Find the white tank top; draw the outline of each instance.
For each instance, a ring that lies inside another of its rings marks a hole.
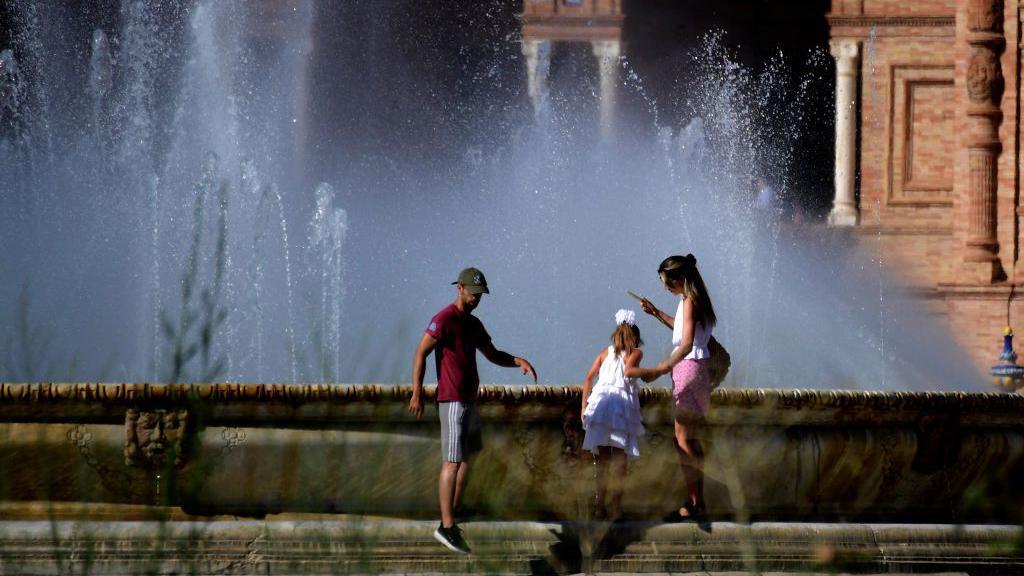
[[[710,357],[710,353],[708,345],[712,334],[712,329],[705,329],[701,322],[695,322],[694,329],[693,347],[689,354],[682,359],[687,360],[691,360],[706,359]],[[681,298],[674,318],[672,344],[678,348],[682,341],[682,331],[684,322],[685,310],[684,304],[686,298]]]

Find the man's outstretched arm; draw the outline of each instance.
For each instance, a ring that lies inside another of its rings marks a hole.
[[[534,383],[537,383],[537,376],[535,371],[531,364],[524,358],[516,357],[503,351],[497,350],[491,341],[487,340],[484,344],[480,345],[479,349],[489,361],[499,366],[506,367],[517,367],[521,369],[523,374],[529,374],[533,379]]]
[[[422,394],[424,373],[426,361],[426,357],[433,351],[439,341],[425,332],[414,354],[414,360],[412,374],[412,383],[413,391],[409,406],[409,412],[418,418],[423,414]]]

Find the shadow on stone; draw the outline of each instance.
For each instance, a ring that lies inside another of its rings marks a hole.
[[[575,526],[571,523],[564,523],[560,530],[551,530],[551,534],[559,541],[549,546],[549,558],[538,558],[530,561],[531,574],[547,574],[551,575],[558,574],[577,573],[583,570],[583,557],[580,536]]]
[[[647,522],[615,522],[610,525],[607,531],[597,544],[594,550],[594,559],[607,559],[624,552],[630,544],[641,541],[653,523]]]

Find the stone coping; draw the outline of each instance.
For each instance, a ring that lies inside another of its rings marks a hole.
[[[125,409],[132,407],[186,407],[202,412],[205,424],[243,424],[276,426],[328,424],[332,422],[375,422],[414,421],[405,408],[412,389],[410,385],[365,384],[253,384],[231,383],[191,384],[120,383],[0,383],[0,422],[123,422]],[[992,427],[1024,427],[1024,394],[1001,393],[819,390],[797,389],[717,389],[712,395],[712,409],[708,418],[712,424],[863,424],[884,425],[913,424],[926,427],[946,424]],[[581,386],[527,386],[483,385],[477,398],[484,420],[561,421],[568,410],[579,410]],[[641,388],[640,399],[645,411],[655,418],[671,419],[669,389],[654,386]],[[425,386],[425,399],[428,410],[432,410],[437,387]]]
[[[605,532],[617,529],[636,532],[642,530],[644,539],[649,541],[684,542],[736,541],[751,538],[763,540],[794,542],[857,542],[867,544],[902,543],[1001,543],[1012,544],[1024,536],[1024,528],[1016,525],[994,524],[881,523],[784,522],[780,521],[749,522],[717,521],[703,523],[689,522],[674,523],[638,521],[615,523],[592,521],[551,522],[522,520],[470,521],[459,523],[467,534],[491,537],[553,535]],[[381,519],[347,515],[319,515],[306,519],[299,515],[261,520],[243,519],[227,516],[212,520],[179,519],[162,521],[142,520],[0,520],[0,528],[6,537],[19,536],[34,538],[97,538],[127,534],[165,533],[177,537],[187,537],[194,534],[244,535],[260,531],[284,537],[304,537],[309,534],[337,534],[350,538],[365,538],[375,535],[384,537],[429,535],[437,525],[437,520]]]
[[[726,571],[803,573],[812,572],[921,572],[1018,573],[1024,566],[1020,550],[1021,527],[1000,525],[768,523],[741,524],[729,522],[662,524],[657,523],[535,522],[466,522],[461,525],[474,554],[468,557],[447,553],[430,537],[437,521],[241,521],[205,522],[132,522],[0,521],[0,573],[45,574],[65,572],[119,574],[141,573],[251,574],[404,573],[612,573],[721,572]]]
[[[277,401],[300,403],[323,401],[342,403],[364,401],[378,402],[408,399],[412,386],[385,384],[347,384],[197,383],[172,384],[150,383],[0,383],[0,405],[21,402],[95,402],[127,405],[150,401],[199,400],[210,402]],[[925,391],[873,391],[810,389],[726,389],[717,389],[713,394],[714,403],[721,406],[738,405],[749,407],[768,405],[795,408],[868,406],[872,407],[919,406],[932,408],[954,406],[1024,408],[1024,395],[993,392],[989,393]],[[479,403],[548,403],[580,398],[580,385],[551,386],[545,385],[481,385],[479,395]],[[670,393],[668,387],[646,386],[641,389],[641,402],[647,402],[667,399]],[[429,401],[436,397],[436,385],[425,385],[425,397]]]

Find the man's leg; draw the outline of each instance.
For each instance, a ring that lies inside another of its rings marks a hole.
[[[466,403],[462,426],[462,439],[463,445],[462,460],[456,479],[454,501],[454,510],[458,513],[462,500],[463,490],[473,456],[482,450],[481,420],[475,403]]]
[[[439,480],[439,498],[441,513],[441,517],[442,527],[449,528],[455,525],[454,515],[461,482],[458,481],[465,474],[461,471],[464,469],[463,463],[443,461],[441,468]]]
[[[467,475],[469,467],[469,459],[460,463],[455,480],[453,503],[453,514],[458,511],[461,505],[462,496],[465,479]]]
[[[442,528],[451,528],[454,524],[454,514],[457,482],[461,465],[464,458],[462,443],[463,439],[462,426],[465,410],[461,402],[439,402],[439,415],[441,422],[441,437],[442,459],[438,489]]]
[[[465,407],[459,402],[439,402],[439,413],[441,421],[441,438],[442,462],[439,476],[438,493],[441,515],[441,524],[434,533],[434,537],[450,550],[469,555],[470,550],[455,523],[454,511],[459,481],[465,475],[462,471],[464,457],[462,425]]]

